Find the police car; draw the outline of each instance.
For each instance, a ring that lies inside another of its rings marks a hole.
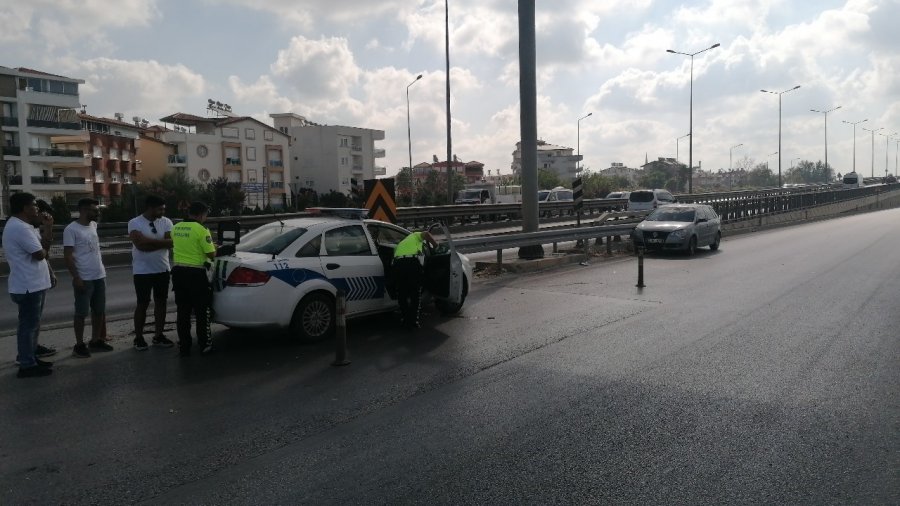
[[[317,209],[315,216],[273,222],[253,230],[241,238],[233,253],[217,258],[213,268],[213,321],[232,328],[287,328],[304,340],[314,341],[332,335],[335,325],[335,302],[339,290],[345,294],[347,318],[394,311],[398,306],[390,271],[394,248],[410,231],[386,222],[360,218],[365,210],[337,210]],[[445,242],[426,255],[423,306],[432,298],[438,310],[445,314],[455,314],[462,308],[473,274],[469,258],[456,252],[448,231],[444,228]]]

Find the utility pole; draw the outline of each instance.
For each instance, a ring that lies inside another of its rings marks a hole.
[[[523,232],[534,232],[538,230],[538,205],[537,196],[538,192],[537,177],[537,119],[536,104],[537,100],[536,79],[535,4],[535,0],[518,0],[519,43],[520,111],[520,134],[522,190],[522,208]],[[521,247],[518,253],[519,257],[525,259],[543,258],[543,247],[538,245]]]
[[[452,148],[451,125],[450,92],[450,68],[449,45],[449,9],[448,0],[445,0],[445,44],[446,66],[446,119],[447,141],[447,168],[448,172],[447,176],[448,190],[448,204],[454,204],[452,161]]]

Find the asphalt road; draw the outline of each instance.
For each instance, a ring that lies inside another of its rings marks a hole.
[[[425,327],[413,333],[397,332],[388,316],[349,322],[352,366],[330,368],[331,344],[298,346],[287,336],[217,331],[218,355],[178,360],[173,350],[122,350],[87,360],[62,357],[50,379],[16,380],[9,366],[0,373],[0,495],[7,504],[407,504],[710,504],[733,503],[823,504],[900,504],[900,350],[898,304],[900,281],[900,210],[890,210],[731,238],[715,253],[647,258],[644,290],[635,289],[636,265],[632,258],[517,277],[507,276],[476,282],[460,318],[427,317]]]

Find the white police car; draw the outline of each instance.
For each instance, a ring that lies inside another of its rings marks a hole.
[[[213,320],[232,328],[290,328],[293,333],[306,340],[316,340],[331,336],[335,325],[335,301],[339,289],[346,294],[348,318],[393,311],[398,305],[389,272],[395,246],[411,232],[387,222],[322,214],[318,216],[277,221],[261,226],[242,237],[233,254],[217,257],[213,274]],[[473,274],[469,259],[455,251],[448,232],[444,229],[446,242],[426,256],[424,305],[432,297],[438,310],[445,314],[455,314],[462,308]]]

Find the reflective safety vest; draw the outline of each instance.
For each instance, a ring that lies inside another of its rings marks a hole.
[[[394,253],[394,258],[415,257],[424,254],[424,246],[425,242],[421,232],[413,232],[397,244]]]

